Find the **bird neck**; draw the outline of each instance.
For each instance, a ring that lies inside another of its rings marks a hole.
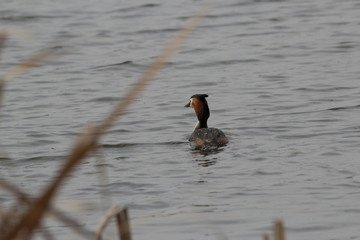
[[[208,128],[207,123],[208,122],[202,122],[198,121],[195,126],[194,130],[202,128]]]
[[[204,128],[208,128],[207,123],[207,121],[210,115],[210,111],[207,103],[205,99],[202,101],[196,104],[196,107],[194,107],[196,115],[198,119],[198,121],[195,127],[195,129]]]

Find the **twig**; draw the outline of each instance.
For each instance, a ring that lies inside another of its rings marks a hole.
[[[6,41],[7,37],[7,35],[6,31],[0,31],[0,57],[2,53],[2,50]],[[2,96],[3,88],[5,80],[1,77],[0,78],[0,109],[2,105]]]
[[[57,50],[54,48],[50,48],[48,49],[44,49],[42,50],[38,53],[26,59],[10,68],[2,75],[0,75],[0,107],[2,104],[2,92],[6,81],[7,81],[26,71],[28,69],[35,66],[36,65],[40,62],[44,60],[55,52]],[[7,37],[7,33],[4,31],[0,33],[0,54],[5,42]]]
[[[119,234],[119,239],[124,240],[131,240],[131,236],[129,220],[128,219],[127,208],[125,207],[121,208],[117,206],[113,206],[108,209],[106,213],[101,219],[96,229],[95,234],[95,240],[101,240],[101,235],[104,230],[112,218],[116,217]]]
[[[27,212],[7,235],[3,239],[10,240],[14,239],[21,234],[22,239],[29,239],[31,236],[35,228],[38,227],[42,217],[49,208],[50,202],[54,196],[57,189],[60,184],[67,175],[80,160],[87,154],[88,150],[93,148],[94,144],[92,141],[93,138],[89,137],[93,134],[94,130],[88,125],[88,130],[79,136],[70,155],[67,159],[65,164],[58,174],[48,187],[39,198],[34,200]]]
[[[28,58],[8,69],[2,77],[0,77],[3,81],[7,81],[26,71],[29,68],[36,66],[37,64],[45,59],[54,53],[57,50],[54,48],[47,48],[49,49],[44,49],[42,50],[38,53]]]
[[[118,226],[119,236],[121,240],[131,240],[130,221],[128,218],[128,212],[126,207],[121,210],[116,216]]]
[[[278,219],[277,218],[274,222],[274,240],[285,240],[284,233],[283,224],[282,220]]]
[[[55,217],[55,218],[71,227],[74,231],[85,238],[88,238],[93,235],[93,233],[82,226],[75,220],[69,217],[53,207],[49,210],[49,215]],[[29,205],[32,203],[29,196],[20,190],[15,186],[11,184],[10,184],[4,180],[0,179],[0,186],[1,188],[10,192],[20,201],[24,203]]]
[[[263,233],[262,237],[263,235],[263,240],[270,240],[270,237],[268,233]]]
[[[8,35],[6,31],[2,30],[0,32],[0,56],[2,52],[2,50],[4,47],[7,37],[7,35]]]
[[[102,149],[97,148],[95,154],[96,152],[96,159],[95,157],[96,162],[96,166],[98,181],[100,188],[99,193],[100,191],[101,201],[101,205],[104,210],[108,207],[112,205],[111,193],[109,189],[109,177],[106,165],[106,160],[105,160],[103,152],[101,151]]]

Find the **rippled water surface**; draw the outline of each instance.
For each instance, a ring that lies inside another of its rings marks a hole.
[[[223,233],[230,239],[260,239],[263,232],[269,231],[273,218],[280,217],[284,219],[288,239],[360,239],[360,165],[359,161],[360,149],[360,82],[360,3],[356,0],[281,1],[261,0],[214,1],[211,10],[183,46],[131,107],[102,140],[102,149],[96,154],[105,159],[112,204],[127,205],[130,210],[133,239],[214,239]],[[0,171],[2,177],[35,195],[46,185],[62,163],[79,131],[85,122],[99,122],[110,110],[144,71],[183,23],[198,7],[199,1],[39,1],[2,1],[0,11],[0,25],[13,29],[24,29],[33,35],[28,41],[17,35],[10,38],[1,57],[1,71],[44,46],[61,46],[64,50],[52,60],[7,83],[0,119],[1,151]],[[57,196],[58,206],[93,230],[103,212],[95,156],[90,156],[76,170]],[[230,138],[229,145],[216,152],[206,154],[190,150],[187,140],[196,121],[193,110],[182,107],[194,93],[207,93],[211,112],[209,126],[221,128]],[[75,237],[64,224],[52,221],[45,225],[60,238]],[[86,211],[74,211],[64,206],[65,201],[89,203],[92,207]],[[7,193],[1,192],[1,202],[5,207],[12,199]],[[116,234],[115,230],[109,229],[108,235]]]

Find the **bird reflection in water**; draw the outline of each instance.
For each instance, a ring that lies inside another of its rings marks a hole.
[[[196,163],[197,161],[198,166],[204,167],[208,167],[216,164],[218,158],[214,157],[210,158],[210,156],[212,156],[221,152],[225,149],[222,148],[216,148],[216,149],[198,150],[193,149],[191,152],[194,155],[195,159]],[[202,159],[197,157],[201,156],[205,158]]]

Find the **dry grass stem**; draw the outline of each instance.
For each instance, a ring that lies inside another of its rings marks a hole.
[[[95,233],[94,239],[97,240],[101,240],[101,235],[108,223],[114,216],[116,216],[121,209],[117,206],[112,206],[114,207],[110,207],[106,212],[105,215],[102,216],[99,223],[96,228]]]
[[[77,233],[85,238],[90,238],[93,234],[92,232],[86,229],[80,224],[75,220],[67,216],[53,207],[49,210],[49,215],[52,216],[65,224],[69,226],[73,229],[73,231]],[[10,192],[14,195],[16,196],[17,200],[27,205],[29,205],[32,203],[29,196],[20,190],[15,186],[10,184],[4,180],[0,178],[0,187],[5,190]],[[13,218],[14,217],[12,213],[15,211],[9,210],[7,215],[11,214]],[[3,226],[2,224],[1,227]]]
[[[131,240],[130,221],[128,217],[128,212],[126,207],[121,210],[116,216],[118,226],[119,236],[121,240]]]
[[[35,66],[48,57],[54,54],[56,50],[55,48],[50,48],[42,50],[40,52],[26,59],[7,70],[4,75],[0,77],[3,81],[7,81],[26,71],[28,69]]]
[[[0,77],[0,110],[2,105],[3,93],[2,95],[5,81]]]
[[[2,93],[5,82],[11,79],[24,72],[28,69],[35,66],[42,61],[53,54],[56,50],[55,48],[51,48],[49,49],[45,49],[36,54],[26,59],[7,70],[1,77],[0,75],[0,107],[2,104]],[[5,31],[1,31],[3,32],[0,32],[0,55],[1,53],[2,49],[7,38],[7,34]]]
[[[279,219],[278,219],[274,221],[274,240],[285,240],[285,237],[283,225],[283,221]]]
[[[10,25],[2,25],[0,31],[8,36],[10,36],[20,40],[30,40],[34,39],[34,34],[29,31],[25,29],[18,26]]]
[[[105,159],[103,153],[100,149],[96,149],[96,166],[98,181],[100,188],[101,203],[102,207],[104,210],[108,207],[112,205],[111,193],[109,187],[109,180],[107,168]]]
[[[3,49],[7,38],[7,34],[6,31],[0,31],[0,56],[1,58],[2,50]],[[3,89],[5,82],[5,81],[1,76],[0,78],[0,108],[2,105],[2,95]]]
[[[7,37],[7,32],[3,30],[0,30],[0,57],[2,53],[2,50],[4,47]]]
[[[263,233],[263,240],[270,240],[270,237],[268,233]]]
[[[94,128],[88,125],[85,132],[80,135],[74,145],[74,147],[71,153],[67,159],[65,164],[51,183],[46,189],[40,197],[34,200],[29,209],[25,214],[9,233],[3,238],[6,240],[11,240],[16,238],[20,235],[22,239],[29,239],[33,232],[33,230],[39,226],[41,220],[45,213],[49,208],[50,202],[54,196],[57,190],[61,183],[67,175],[74,167],[88,152],[88,151],[94,147],[94,144],[92,135],[94,135]]]
[[[6,181],[2,179],[0,179],[0,187],[5,190],[12,193],[14,195],[15,195],[18,201],[21,201],[25,203],[29,202],[28,196],[24,193],[21,191],[16,187],[10,184]]]
[[[117,222],[118,226],[119,235],[119,239],[124,240],[131,240],[131,235],[129,221],[128,217],[127,208],[121,208],[117,206],[113,206],[108,209],[106,213],[101,219],[99,223],[95,232],[95,240],[101,240],[101,235],[112,218],[116,217]]]

